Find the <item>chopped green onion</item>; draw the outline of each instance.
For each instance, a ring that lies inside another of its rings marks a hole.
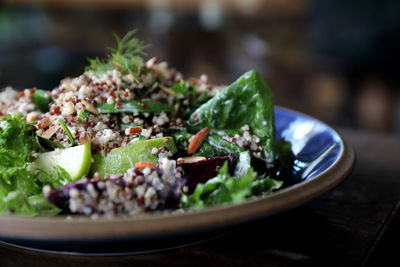
[[[59,119],[59,122],[61,126],[67,135],[72,145],[74,145],[75,144],[74,139],[65,122],[61,119]]]

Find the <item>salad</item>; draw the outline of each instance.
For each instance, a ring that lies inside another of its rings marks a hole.
[[[100,216],[133,215],[151,212],[175,212],[240,202],[250,198],[266,195],[284,186],[286,177],[293,169],[293,156],[290,143],[283,140],[276,140],[273,101],[273,94],[256,71],[249,70],[228,86],[219,86],[209,83],[206,75],[185,79],[181,73],[154,58],[144,61],[146,45],[136,37],[134,29],[121,38],[116,36],[117,48],[109,48],[109,55],[104,59],[91,59],[83,74],[77,77],[63,79],[57,87],[50,91],[33,88],[18,92],[10,87],[5,88],[0,95],[0,212],[27,215],[81,214],[95,217]]]

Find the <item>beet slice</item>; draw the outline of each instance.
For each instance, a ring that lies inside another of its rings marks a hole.
[[[82,190],[86,190],[89,183],[96,184],[96,181],[85,180],[74,183],[66,185],[60,188],[51,190],[46,197],[48,201],[64,211],[68,210],[69,208],[70,191],[74,188],[80,191]]]
[[[188,186],[188,194],[192,193],[196,187],[200,183],[205,183],[212,178],[218,175],[219,169],[228,160],[228,169],[231,170],[232,164],[232,155],[230,154],[227,156],[219,157],[207,159],[199,161],[192,163],[182,163],[178,165],[183,169],[184,173],[184,177],[187,181],[186,186]]]

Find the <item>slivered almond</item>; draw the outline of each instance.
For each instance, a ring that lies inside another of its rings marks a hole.
[[[180,106],[179,103],[176,103],[174,106],[174,110],[172,116],[174,117],[178,114]]]
[[[132,82],[132,84],[135,80],[132,74],[129,73],[129,74],[123,76],[123,78],[125,81]]]
[[[172,90],[160,84],[159,86],[162,91],[172,96],[176,96],[176,95],[175,91]]]
[[[135,164],[135,168],[140,169],[138,170],[142,170],[146,168],[155,168],[156,166],[156,164],[152,162],[147,162],[139,161],[141,162],[136,162]]]
[[[38,122],[37,127],[39,129],[43,129],[49,127],[51,123],[50,119],[48,117],[44,117]]]
[[[206,158],[202,156],[194,156],[192,157],[185,157],[177,159],[177,161],[179,164],[184,163],[194,163],[199,161],[206,160]]]
[[[50,138],[56,133],[59,128],[59,125],[53,125],[53,126],[46,130],[42,135],[42,137],[49,139]]]
[[[188,154],[191,154],[195,152],[200,146],[204,140],[208,135],[210,131],[211,130],[207,127],[205,127],[196,134],[191,141],[188,147]]]
[[[81,102],[84,106],[86,111],[87,111],[95,115],[98,115],[99,113],[99,111],[90,103],[85,100],[81,100]]]
[[[33,112],[35,111],[28,113],[26,116],[26,121],[29,122],[37,121],[39,119],[40,115],[38,112]]]
[[[148,60],[145,64],[145,67],[148,69],[152,69],[157,60],[157,59],[156,57],[152,57],[152,58]]]
[[[79,138],[80,145],[81,144],[91,144],[91,140],[89,136],[85,132],[81,132]]]

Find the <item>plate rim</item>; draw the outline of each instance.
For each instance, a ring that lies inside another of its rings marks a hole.
[[[94,220],[90,218],[81,216],[72,216],[72,220],[64,217],[29,217],[14,215],[0,215],[0,237],[21,239],[54,241],[64,240],[69,241],[124,238],[146,236],[153,236],[159,234],[170,234],[176,232],[192,231],[203,228],[212,227],[219,227],[229,224],[236,223],[274,214],[302,204],[330,190],[340,183],[349,175],[355,164],[355,153],[353,149],[334,128],[319,120],[303,113],[276,105],[275,107],[321,123],[338,137],[341,144],[340,154],[334,163],[322,173],[312,179],[303,181],[264,197],[253,199],[240,203],[207,208],[202,210],[188,211],[183,213],[153,214],[144,215],[139,217],[105,218]]]

